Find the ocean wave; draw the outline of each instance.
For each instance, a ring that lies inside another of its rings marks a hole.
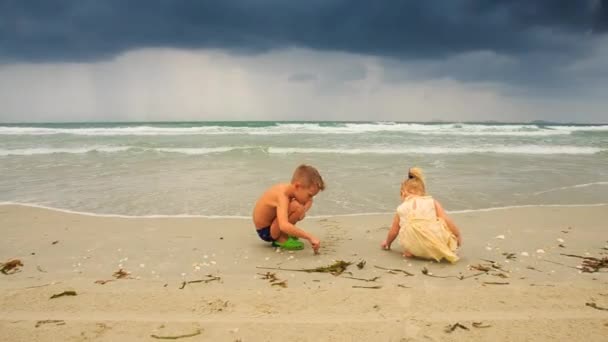
[[[231,127],[211,126],[189,127],[166,127],[144,126],[109,127],[87,128],[59,128],[37,127],[22,127],[0,126],[0,135],[53,135],[62,134],[86,136],[159,136],[186,135],[211,134],[220,134],[229,133],[232,129]]]
[[[595,132],[602,131],[608,132],[608,125],[566,126],[541,126],[529,124],[518,125],[512,124],[497,125],[485,124],[430,124],[408,123],[376,122],[378,123],[279,123],[262,126],[214,125],[194,125],[190,127],[180,127],[145,125],[106,127],[50,127],[0,126],[0,135],[50,135],[63,134],[85,136],[163,136],[186,135],[281,135],[304,134],[358,134],[380,132],[388,132],[423,135],[453,135],[476,136],[540,136],[567,135],[577,132],[591,131]]]
[[[222,153],[242,149],[250,149],[247,147],[221,147],[199,148],[172,148],[168,147],[164,148],[147,148],[132,146],[90,146],[92,147],[72,148],[39,148],[17,149],[0,149],[0,156],[27,156],[34,155],[57,154],[83,154],[95,152],[112,153],[130,151],[152,151],[164,153],[171,153],[193,155],[200,155],[218,153]]]
[[[174,153],[192,155],[200,155],[216,153],[222,153],[237,150],[251,149],[248,147],[216,147],[214,148],[151,148],[145,150],[150,150],[160,152]]]
[[[580,155],[590,155],[602,152],[607,150],[601,148],[580,146],[556,146],[525,145],[521,146],[485,146],[453,147],[431,146],[403,147],[399,146],[374,148],[302,148],[247,146],[194,147],[149,147],[127,146],[96,146],[72,148],[45,148],[9,149],[0,149],[0,156],[24,156],[54,154],[114,153],[131,151],[140,152],[173,153],[173,154],[196,155],[216,154],[237,151],[254,151],[271,154],[333,154],[356,155],[374,154],[380,155],[415,154],[448,154],[510,154],[552,155],[557,154]]]
[[[110,153],[128,151],[132,147],[112,146],[89,146],[91,147],[71,148],[38,148],[16,149],[0,149],[0,156],[17,156],[40,155],[63,153],[72,154],[83,154],[93,152],[101,152]]]
[[[608,125],[598,125],[588,126],[584,125],[578,126],[567,126],[563,125],[565,126],[545,126],[548,128],[554,130],[572,132],[589,131],[587,132],[598,131],[608,131]]]
[[[270,147],[267,153],[274,154],[463,154],[486,153],[509,154],[536,154],[541,155],[560,154],[589,155],[599,153],[606,150],[594,147],[572,146],[549,146],[527,145],[525,146],[499,146],[477,147],[402,147],[376,148],[337,149],[325,148],[288,148]]]

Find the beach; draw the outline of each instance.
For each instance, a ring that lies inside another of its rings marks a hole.
[[[608,342],[608,0],[564,1],[149,1],[0,1],[0,342],[171,341],[251,342],[456,341]]]
[[[274,249],[256,236],[250,219],[185,217],[131,218],[81,214],[21,205],[1,205],[0,210],[0,260],[19,259],[23,264],[14,274],[0,274],[0,331],[5,341],[147,341],[171,338],[186,341],[555,341],[567,340],[605,341],[608,330],[608,268],[589,273],[577,268],[584,260],[574,256],[604,258],[608,255],[608,206],[536,206],[455,213],[451,214],[463,233],[464,243],[459,252],[461,260],[454,265],[402,258],[397,242],[389,252],[379,248],[391,221],[391,214],[330,216],[305,219],[300,226],[321,238],[321,253],[315,256],[308,245],[303,251],[291,252]],[[331,265],[340,260],[352,263],[339,274],[296,271]],[[74,290],[75,295],[51,296]],[[121,268],[124,272],[120,279],[114,276]]]

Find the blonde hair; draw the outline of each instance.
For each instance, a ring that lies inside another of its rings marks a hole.
[[[401,195],[403,196],[405,192],[411,193],[419,195],[426,195],[426,190],[424,177],[423,173],[421,169],[417,167],[413,167],[408,170],[408,174],[406,179],[401,183]]]
[[[325,184],[322,178],[317,169],[310,165],[302,164],[295,169],[291,182],[293,183],[299,181],[303,183],[303,185],[308,186],[314,185],[322,192],[325,188]]]

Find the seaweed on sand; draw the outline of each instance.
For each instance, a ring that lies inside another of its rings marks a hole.
[[[583,259],[582,264],[578,267],[582,272],[591,273],[599,272],[603,268],[608,268],[608,257],[599,258],[584,256],[575,255],[569,254],[565,254],[561,253],[561,255],[569,257],[578,258]]]
[[[453,275],[442,276],[440,275],[436,275],[432,273],[425,267],[423,267],[421,271],[422,274],[426,276],[437,278],[455,278],[461,280],[462,280],[475,277],[482,275],[487,274],[487,271],[483,271],[479,273],[471,274],[466,276],[462,275],[457,276]]]
[[[18,259],[13,259],[11,260],[10,260],[5,263],[0,263],[0,272],[1,272],[6,275],[13,274],[19,272],[19,267],[23,267],[23,263]]]
[[[187,284],[200,283],[208,283],[212,281],[217,281],[221,280],[221,277],[212,275],[210,274],[208,274],[206,275],[207,279],[203,279],[188,281],[183,281],[180,288],[178,289],[184,289]]]
[[[281,268],[259,267],[256,268],[262,269],[281,270],[288,271],[292,271],[312,273],[314,272],[321,273],[329,273],[335,276],[342,274],[353,262],[348,262],[341,260],[337,260],[336,262],[330,265],[326,266],[309,269],[287,269]]]
[[[608,311],[608,308],[604,308],[604,307],[597,306],[597,304],[592,302],[587,302],[589,303],[585,303],[585,305],[591,307],[595,309],[604,311]]]
[[[407,271],[400,269],[392,268],[388,268],[375,265],[377,266],[373,266],[376,268],[388,271],[390,273],[395,273],[400,272],[406,275],[407,276],[413,276],[415,275]]]
[[[488,328],[492,326],[488,324],[484,324],[483,322],[473,322],[472,325],[473,327],[478,328]]]
[[[452,325],[448,325],[444,330],[446,333],[450,333],[457,329],[458,328],[465,330],[469,330],[469,328],[463,325],[458,322]]]
[[[68,291],[64,291],[60,293],[52,295],[50,298],[51,299],[53,299],[64,296],[75,296],[78,294],[74,291],[70,290]]]
[[[287,280],[282,281],[277,277],[275,273],[267,272],[264,274],[257,274],[262,276],[262,278],[260,279],[268,280],[272,287],[273,286],[279,286],[285,288],[287,288]]]
[[[131,273],[124,270],[122,268],[117,271],[113,273],[113,275],[116,279],[120,279],[127,278],[130,274]]]
[[[179,335],[167,336],[163,336],[154,334],[150,335],[150,337],[158,339],[169,339],[173,340],[182,338],[186,338],[196,336],[201,334],[203,332],[199,329],[198,328],[195,332],[187,334]]]
[[[356,288],[369,289],[380,289],[383,287],[378,285],[376,286],[359,286],[355,285],[353,286],[352,287],[352,288]]]

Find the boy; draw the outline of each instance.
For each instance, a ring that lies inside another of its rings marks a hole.
[[[259,237],[263,240],[269,242],[274,246],[290,250],[296,250],[303,249],[304,245],[298,238],[302,238],[309,241],[315,253],[319,251],[320,241],[315,236],[295,226],[296,222],[301,221],[312,205],[312,198],[320,191],[325,190],[325,184],[319,173],[314,167],[307,165],[300,165],[295,170],[290,183],[277,184],[269,188],[258,200],[253,211],[253,221]]]

